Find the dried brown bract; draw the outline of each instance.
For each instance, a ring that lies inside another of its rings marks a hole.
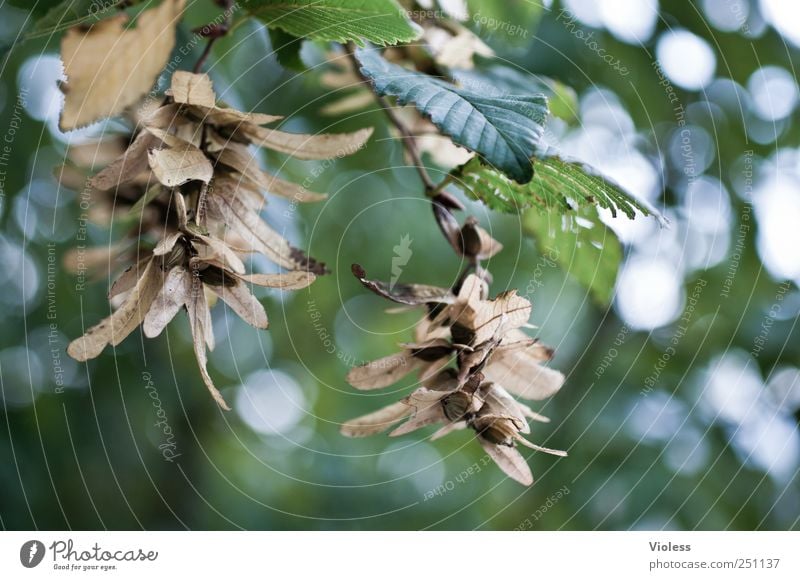
[[[512,394],[529,400],[543,400],[555,394],[565,381],[562,373],[542,365],[553,357],[553,352],[522,331],[531,314],[531,303],[511,290],[489,300],[487,284],[474,274],[467,276],[456,294],[447,289],[418,285],[409,285],[389,291],[386,284],[366,279],[363,269],[354,265],[354,272],[365,286],[379,294],[400,303],[427,306],[427,312],[418,326],[416,344],[403,344],[401,352],[352,369],[347,380],[358,389],[367,390],[387,387],[414,371],[419,371],[420,386],[406,398],[381,410],[345,423],[342,428],[343,435],[358,437],[379,433],[404,420],[390,435],[401,435],[429,425],[441,425],[431,438],[436,439],[454,430],[470,428],[489,455],[509,476],[526,485],[534,482],[530,470],[516,447],[520,444],[542,452],[561,455],[566,453],[535,445],[522,436],[530,432],[528,420],[547,422],[545,418],[514,398]]]
[[[139,115],[136,132],[129,137],[127,147],[120,151],[119,137],[96,144],[94,158],[82,146],[69,154],[70,164],[59,169],[61,183],[78,188],[100,152],[115,150],[117,154],[106,166],[88,179],[87,190],[103,209],[93,217],[107,224],[121,215],[132,220],[129,235],[119,248],[102,250],[117,261],[128,259],[133,262],[112,285],[108,296],[119,306],[111,315],[70,344],[67,353],[81,362],[98,356],[107,345],[117,345],[141,324],[146,337],[156,337],[181,309],[189,316],[196,358],[204,382],[222,408],[228,409],[207,371],[207,351],[215,347],[209,310],[216,296],[226,303],[245,321],[261,330],[268,327],[267,315],[260,301],[251,293],[250,284],[287,290],[304,288],[326,271],[325,266],[291,245],[261,218],[267,192],[300,202],[316,201],[325,197],[262,171],[248,147],[265,147],[304,159],[330,159],[357,152],[371,135],[371,128],[347,134],[302,135],[263,127],[281,118],[259,113],[246,113],[218,105],[210,79],[205,75],[177,71],[162,105]],[[259,252],[287,271],[280,274],[246,274],[245,257]]]

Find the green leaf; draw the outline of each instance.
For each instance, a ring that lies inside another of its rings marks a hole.
[[[393,0],[252,0],[245,5],[248,12],[265,22],[269,28],[278,28],[292,35],[326,41],[345,42],[352,41],[363,46],[363,39],[380,45],[395,44],[399,42],[409,42],[419,37],[421,29],[409,19],[405,10]]]
[[[524,185],[514,183],[492,169],[481,164],[476,158],[453,171],[453,182],[460,186],[472,198],[482,201],[490,208],[508,213],[516,213],[531,207],[541,210],[558,210],[563,213],[587,206],[595,205],[609,210],[615,218],[620,211],[633,220],[637,212],[645,216],[652,215],[662,220],[657,211],[628,194],[617,184],[601,175],[591,167],[579,161],[569,160],[548,152],[535,159],[533,163],[535,174],[532,180]]]
[[[467,88],[475,87],[494,96],[509,94],[543,93],[548,99],[549,108],[552,115],[560,118],[569,123],[573,123],[577,118],[578,106],[576,93],[572,88],[555,79],[539,74],[535,74],[519,67],[513,67],[502,63],[497,59],[478,55],[473,58],[476,66],[472,69],[457,69],[450,72],[457,82]]]
[[[302,39],[277,28],[269,29],[270,42],[277,60],[284,68],[298,72],[303,72],[307,70],[300,53],[302,46]]]
[[[533,176],[531,158],[541,137],[548,112],[546,97],[541,94],[491,96],[482,91],[464,89],[424,74],[408,70],[387,61],[374,49],[356,50],[356,57],[361,66],[361,73],[370,80],[378,94],[395,96],[400,104],[414,103],[417,109],[455,142],[477,153],[484,161],[520,183],[527,183]]]
[[[526,233],[536,239],[542,254],[555,261],[567,272],[589,291],[594,300],[601,306],[606,306],[611,301],[622,256],[621,245],[613,232],[600,221],[595,209],[587,208],[578,213],[572,214],[562,214],[555,210],[544,212],[532,210],[525,213],[523,219],[523,227]]]
[[[123,0],[63,0],[44,14],[34,25],[31,31],[26,35],[26,39],[42,37],[57,34],[74,26],[83,25],[90,25],[119,13],[115,6],[123,4]],[[125,6],[132,5],[129,1]]]

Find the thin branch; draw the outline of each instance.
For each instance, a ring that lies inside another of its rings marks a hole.
[[[206,46],[192,69],[194,73],[199,73],[209,56],[214,43],[220,38],[228,34],[231,29],[233,0],[215,0],[215,3],[224,9],[223,13],[225,17],[224,22],[216,24],[205,25],[194,30],[193,32],[207,38]]]
[[[360,73],[360,66],[353,52],[352,45],[348,44],[346,47],[348,56],[353,64],[355,72],[366,82],[372,91],[374,97],[390,121],[401,135],[403,145],[420,177],[423,183],[426,195],[432,196],[437,189],[437,187],[424,165],[416,142],[416,137],[397,114],[394,110],[392,106],[384,96],[379,95],[372,90],[372,86],[366,78]]]
[[[372,85],[360,71],[360,66],[355,56],[352,43],[348,43],[345,47],[348,56],[353,65],[355,72],[371,89],[374,97],[390,121],[401,135],[404,148],[408,154],[423,183],[426,196],[430,198],[435,220],[443,235],[457,254],[462,254],[463,242],[463,235],[460,227],[451,210],[465,210],[463,204],[443,188],[461,176],[449,174],[439,184],[435,184],[423,163],[416,141],[416,137],[398,115],[385,97],[376,93]],[[453,287],[458,289],[469,273],[473,272],[485,281],[491,283],[491,274],[480,265],[480,261],[474,256],[465,256],[468,261]]]
[[[405,149],[411,159],[412,163],[417,170],[425,187],[426,195],[431,195],[436,189],[436,185],[433,181],[423,163],[417,145],[415,136],[400,118],[392,108],[391,105],[385,97],[375,94],[376,99],[383,109],[389,119],[401,135]]]
[[[193,68],[193,73],[199,73],[201,70],[205,62],[210,54],[212,47],[215,42],[219,37],[212,37],[208,39],[204,49]]]

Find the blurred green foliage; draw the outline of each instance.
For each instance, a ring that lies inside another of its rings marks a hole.
[[[781,283],[766,272],[759,258],[752,216],[728,297],[721,298],[744,213],[745,201],[731,193],[730,249],[713,268],[691,270],[681,282],[691,316],[650,332],[629,327],[617,307],[601,309],[565,269],[551,265],[546,249],[522,235],[521,216],[495,215],[475,201],[468,207],[507,249],[491,262],[495,293],[514,286],[533,299],[536,334],[558,351],[552,364],[569,375],[564,389],[540,408],[554,422],[534,427],[535,441],[569,450],[569,457],[529,456],[537,482],[529,490],[505,479],[464,431],[431,444],[423,436],[350,440],[338,435],[338,423],[398,399],[400,387],[381,393],[358,393],[343,380],[351,365],[393,352],[396,342],[409,341],[417,313],[385,314],[388,304],[367,293],[350,274],[350,263],[359,262],[376,278],[390,279],[394,245],[408,234],[413,255],[400,281],[447,285],[462,268],[436,227],[414,169],[405,166],[401,144],[391,137],[384,115],[373,107],[346,117],[323,117],[317,111],[338,96],[321,84],[321,46],[309,45],[302,50],[310,69],[302,74],[284,70],[273,57],[265,28],[250,22],[216,44],[209,71],[219,87],[231,87],[225,99],[242,108],[287,115],[289,129],[309,131],[348,131],[372,124],[377,132],[366,149],[329,167],[269,156],[267,165],[300,183],[319,168],[311,189],[330,192],[330,200],[292,212],[278,201],[268,207],[266,216],[333,271],[308,289],[287,295],[263,294],[272,325],[266,334],[244,326],[220,305],[214,311],[219,344],[210,359],[210,371],[235,410],[226,414],[213,403],[197,374],[184,317],[157,340],[143,340],[139,332],[86,366],[66,359],[66,342],[108,313],[106,275],[82,288],[60,265],[77,243],[107,244],[116,234],[89,225],[87,243],[80,240],[80,197],[55,186],[50,169],[63,160],[65,146],[52,125],[30,117],[30,110],[47,110],[44,86],[26,95],[27,109],[20,116],[16,98],[40,55],[56,55],[57,43],[36,39],[12,51],[2,70],[0,131],[7,136],[16,122],[0,199],[2,280],[0,367],[3,406],[0,412],[0,526],[6,529],[518,529],[776,529],[799,528],[797,409],[793,430],[766,451],[794,468],[777,476],[738,447],[733,432],[748,427],[721,420],[703,404],[706,369],[713,373],[721,354],[751,351]],[[606,31],[581,25],[633,72],[623,77],[566,30],[557,17],[561,5],[529,12],[518,2],[492,3],[491,18],[525,25],[529,34],[507,38],[499,28],[484,38],[508,65],[550,77],[584,95],[598,85],[616,94],[640,133],[648,156],[664,155],[677,118],[653,65],[655,38],[670,28],[682,27],[708,40],[717,57],[717,74],[744,85],[755,70],[768,63],[788,67],[799,52],[768,27],[755,39],[713,29],[691,2],[662,0],[655,34],[642,46],[621,42]],[[692,119],[713,135],[714,160],[706,170],[733,191],[743,152],[752,150],[757,163],[781,147],[799,147],[796,110],[776,143],[753,143],[741,117],[704,115],[698,106]],[[800,349],[795,314],[774,318],[765,346],[748,368],[764,382],[776,368],[800,366]],[[295,417],[284,426],[270,413],[275,433],[258,432],[239,384],[270,380],[270,369],[278,376],[263,406]],[[665,167],[664,205],[678,229],[680,193],[671,187],[675,167]],[[24,10],[3,7],[3,44],[9,43],[26,16]],[[189,30],[216,15],[209,1],[182,25],[182,42],[190,38]],[[168,462],[162,455],[165,416],[179,456]],[[702,93],[675,89],[685,110],[705,99]],[[288,400],[279,387],[288,383],[302,395]],[[189,68],[203,46],[198,44],[181,68]],[[705,283],[694,305],[689,300],[700,279]],[[565,485],[569,493],[546,504]]]

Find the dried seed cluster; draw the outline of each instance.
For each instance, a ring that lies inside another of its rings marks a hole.
[[[368,436],[384,431],[402,421],[389,435],[398,436],[432,424],[443,425],[431,437],[436,439],[457,429],[470,428],[486,452],[509,476],[526,485],[533,483],[532,472],[515,446],[521,444],[536,450],[562,456],[567,454],[531,443],[523,435],[530,433],[528,419],[547,423],[547,419],[516,399],[512,395],[531,400],[542,400],[555,394],[565,381],[562,373],[542,365],[552,358],[553,352],[520,329],[527,325],[532,308],[530,301],[510,291],[489,300],[487,282],[476,274],[469,274],[456,290],[414,284],[389,286],[384,283],[367,279],[361,266],[354,266],[354,273],[367,288],[387,298],[406,305],[424,305],[428,311],[416,327],[416,343],[403,345],[400,352],[353,369],[348,373],[348,380],[356,389],[367,390],[387,387],[413,371],[418,371],[420,386],[402,401],[343,424],[342,433],[352,437]],[[497,243],[473,221],[469,220],[466,227],[484,240],[483,246],[497,249]],[[485,249],[478,248],[474,255],[481,254]]]
[[[61,182],[74,187],[81,180],[81,168],[89,168],[99,155],[108,158],[110,150],[120,154],[90,178],[87,185],[95,202],[92,217],[107,222],[122,218],[132,225],[126,241],[98,250],[93,256],[131,264],[110,287],[109,299],[119,304],[114,313],[68,345],[68,353],[80,362],[98,356],[107,345],[117,345],[141,324],[146,337],[156,337],[182,308],[189,316],[195,353],[203,380],[220,406],[228,409],[207,371],[207,349],[215,348],[209,308],[218,296],[241,317],[256,328],[268,328],[266,310],[250,291],[250,284],[286,290],[304,288],[326,271],[323,265],[291,245],[261,218],[265,191],[300,202],[316,201],[326,197],[262,171],[249,151],[249,146],[264,147],[302,159],[332,159],[357,152],[371,135],[371,128],[347,134],[304,135],[264,127],[282,118],[259,113],[246,113],[219,105],[209,77],[180,71],[174,73],[165,102],[137,118],[137,129],[122,152],[119,138],[94,144],[94,156],[89,155],[90,146],[84,145],[69,153],[74,165],[61,168]],[[246,273],[245,258],[254,253],[262,254],[286,271],[279,274]]]

